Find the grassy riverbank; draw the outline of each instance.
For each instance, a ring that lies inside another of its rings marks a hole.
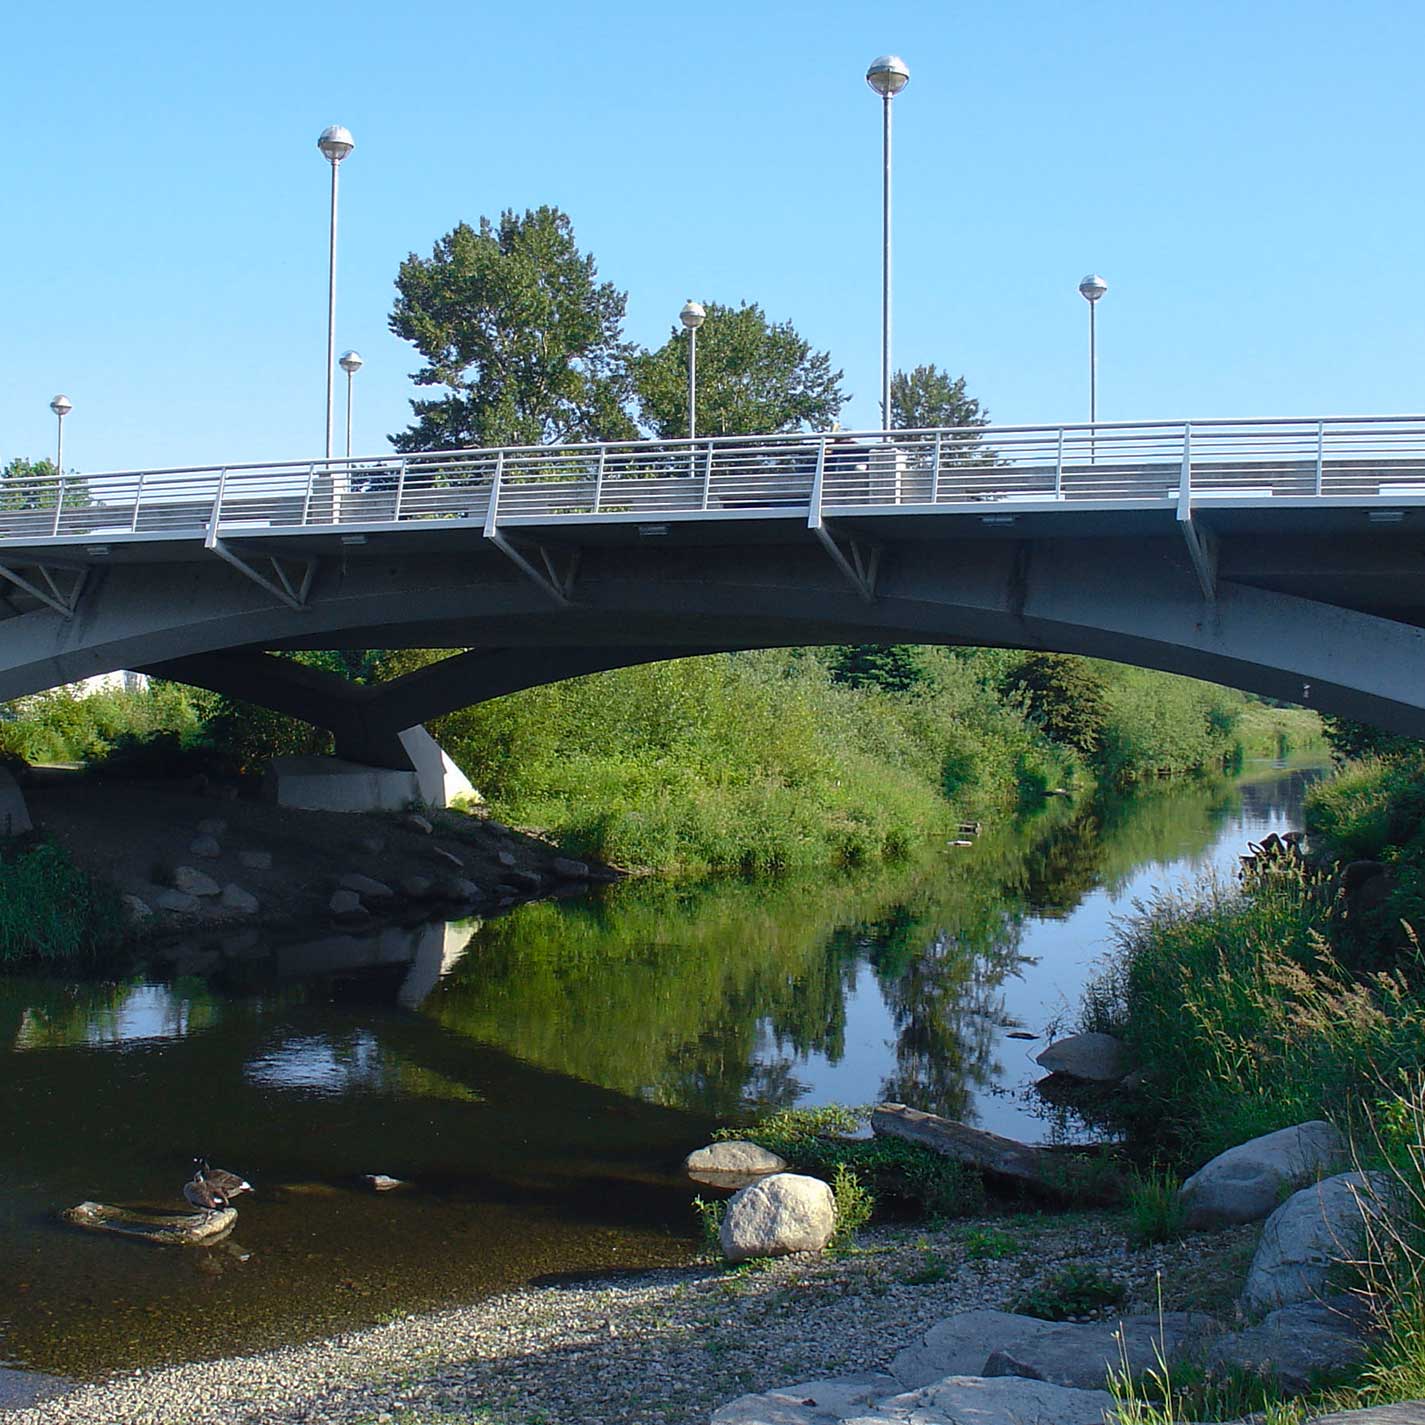
[[[1356,765],[1310,792],[1306,820],[1322,863],[1279,865],[1236,885],[1206,885],[1191,897],[1159,899],[1120,928],[1116,960],[1086,997],[1083,1027],[1119,1034],[1142,1081],[1115,1111],[1142,1152],[1184,1175],[1218,1152],[1260,1134],[1318,1117],[1330,1119],[1347,1132],[1361,1165],[1387,1168],[1404,1183],[1413,1213],[1371,1250],[1365,1269],[1386,1325],[1368,1365],[1341,1403],[1398,1400],[1425,1391],[1425,1295],[1420,1274],[1425,1237],[1425,1102],[1421,1077],[1425,1046],[1425,968],[1416,931],[1425,866],[1425,756],[1414,754]],[[1346,873],[1323,862],[1354,862]]]

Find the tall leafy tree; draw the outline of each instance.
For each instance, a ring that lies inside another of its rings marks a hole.
[[[17,456],[0,470],[0,509],[9,511],[53,509],[58,501],[57,469],[53,461],[46,458],[34,461]],[[80,476],[69,474],[64,491],[64,508],[88,507],[94,503],[86,481]]]
[[[631,437],[635,432],[625,407],[630,395],[629,363],[634,349],[621,336],[627,295],[597,278],[594,258],[578,250],[569,217],[546,205],[522,215],[506,210],[497,225],[482,217],[477,231],[463,222],[437,243],[429,259],[412,254],[402,263],[396,282],[398,296],[389,321],[392,332],[413,344],[427,363],[413,376],[418,385],[445,387],[448,393],[437,399],[412,401],[416,423],[391,439],[399,451]]]
[[[892,425],[899,429],[946,427],[983,426],[988,424],[989,416],[978,400],[968,395],[964,376],[953,378],[932,364],[916,366],[910,373],[895,371],[891,384]]]
[[[789,322],[770,323],[759,305],[745,302],[736,308],[710,302],[697,338],[697,431],[703,435],[761,434],[827,428],[834,422],[847,398],[840,385],[844,373],[832,369],[829,353],[814,351]],[[662,347],[637,357],[633,367],[641,423],[654,435],[672,440],[688,433],[688,332],[678,326]]]

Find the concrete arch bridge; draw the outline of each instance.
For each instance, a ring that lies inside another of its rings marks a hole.
[[[462,451],[366,459],[121,472],[8,484],[0,495],[0,700],[124,667],[238,695],[332,730],[340,756],[377,766],[410,766],[397,734],[445,711],[569,675],[709,651],[836,642],[913,642],[1041,649],[1097,656],[1221,682],[1425,737],[1425,416],[1395,416],[864,432]],[[273,655],[280,650],[412,646],[463,650],[428,668],[377,687],[359,687]]]

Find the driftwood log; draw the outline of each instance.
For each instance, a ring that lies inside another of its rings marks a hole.
[[[238,1217],[234,1208],[183,1214],[167,1214],[144,1212],[86,1201],[61,1213],[63,1221],[88,1230],[110,1232],[161,1245],[206,1245],[219,1241],[231,1231]]]
[[[972,1166],[993,1182],[1052,1195],[1063,1190],[1064,1155],[1047,1149],[1034,1147],[955,1121],[898,1104],[884,1103],[875,1108],[871,1117],[871,1128],[876,1135],[900,1137]]]

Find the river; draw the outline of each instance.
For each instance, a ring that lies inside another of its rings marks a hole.
[[[627,882],[595,897],[532,904],[497,920],[276,943],[250,935],[168,949],[123,983],[0,980],[0,1361],[80,1376],[283,1344],[561,1274],[686,1262],[695,1249],[689,1189],[676,1165],[719,1122],[759,1107],[896,1099],[1033,1141],[1053,1131],[1029,1087],[1046,1025],[1072,1016],[1080,990],[1134,902],[1213,873],[1230,877],[1246,841],[1300,825],[1301,798],[1319,766],[1254,763],[1235,779],[1177,785],[1090,808],[1052,800],[1040,814],[898,867],[773,882]],[[252,1179],[233,1237],[210,1249],[170,1249],[85,1233],[59,1223],[56,1212],[83,1200],[182,1209],[181,1188],[196,1153]],[[359,1186],[362,1173],[392,1174],[410,1186],[380,1195]]]

